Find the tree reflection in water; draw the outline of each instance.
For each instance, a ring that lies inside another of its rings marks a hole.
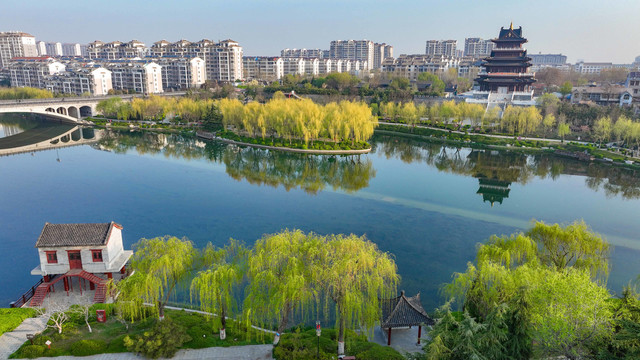
[[[105,131],[97,148],[122,153],[133,150],[140,154],[162,154],[167,157],[186,159],[206,159],[212,162],[225,164],[227,174],[237,180],[246,180],[250,183],[275,187],[282,186],[287,190],[298,188],[314,194],[328,187],[348,192],[354,192],[367,187],[376,174],[370,156],[344,156],[308,155],[258,149],[248,147],[243,148],[218,142],[203,141],[189,135],[163,134],[136,131],[132,132]],[[640,199],[640,171],[601,163],[589,163],[545,153],[526,154],[519,151],[459,148],[444,145],[440,143],[418,140],[397,136],[377,135],[372,138],[373,153],[400,160],[406,163],[423,163],[445,172],[478,178],[480,188],[478,192],[486,200],[499,202],[509,194],[509,184],[514,183],[525,185],[535,178],[556,180],[560,175],[584,176],[587,187],[595,191],[603,191],[608,197],[619,196],[626,199]],[[498,190],[488,195],[484,189]]]
[[[372,139],[375,153],[381,154],[388,158],[396,158],[408,163],[424,163],[445,172],[476,177],[482,187],[484,181],[488,179],[503,187],[511,183],[526,184],[536,177],[541,179],[548,178],[555,180],[561,175],[576,175],[585,177],[586,186],[595,191],[603,190],[607,197],[620,196],[626,199],[640,199],[640,171],[596,162],[587,163],[546,153],[528,154],[516,151],[461,148],[452,147],[438,143],[388,135],[376,136]]]
[[[191,136],[159,134],[148,132],[125,132],[107,131],[98,145],[101,149],[122,153],[135,149],[138,154],[162,154],[167,157],[186,159],[205,159],[217,163],[225,163],[226,173],[235,180],[247,180],[250,184],[266,185],[274,187],[282,186],[287,190],[298,188],[314,195],[327,187],[348,192],[353,192],[369,186],[369,182],[376,174],[370,159],[356,155],[348,156],[309,155],[259,149],[248,147],[241,147],[213,141],[202,141]]]

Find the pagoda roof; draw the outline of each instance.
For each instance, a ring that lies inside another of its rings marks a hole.
[[[398,297],[390,299],[382,299],[381,302],[382,311],[381,328],[395,328],[400,327],[415,326],[423,324],[430,325],[434,325],[435,324],[434,320],[429,317],[421,304],[419,293],[412,297],[406,297],[404,291],[401,291],[401,295]]]
[[[77,246],[105,246],[114,227],[122,229],[122,226],[112,221],[113,222],[107,223],[64,224],[56,224],[46,223],[36,243],[35,247],[54,247]]]

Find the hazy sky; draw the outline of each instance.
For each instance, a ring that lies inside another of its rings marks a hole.
[[[458,49],[464,49],[464,37],[495,38],[501,26],[508,26],[511,20],[516,27],[522,25],[529,53],[564,53],[572,63],[577,60],[631,63],[640,53],[640,0],[438,0],[385,0],[313,0],[154,0],[4,0],[0,14],[0,31],[20,30],[33,34],[37,40],[86,43],[96,40],[109,41],[138,39],[149,45],[158,40],[176,41],[182,38],[193,41],[207,38],[215,41],[230,38],[240,43],[246,55],[278,55],[282,48],[328,48],[332,39],[367,39],[377,42],[385,42],[394,46],[394,55],[424,53],[425,41],[431,39],[458,39]]]

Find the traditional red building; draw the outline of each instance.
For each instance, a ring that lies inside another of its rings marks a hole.
[[[535,82],[534,75],[527,70],[531,65],[531,58],[527,56],[527,52],[522,45],[527,42],[526,38],[522,37],[522,26],[515,30],[512,23],[509,29],[501,28],[498,38],[490,40],[495,44],[490,56],[484,59],[482,65],[486,70],[481,72],[476,80],[480,87],[480,91],[487,91],[500,93],[519,92],[529,92],[532,90],[531,85]]]
[[[124,250],[122,242],[122,226],[114,222],[95,224],[54,224],[46,223],[36,243],[40,260],[40,264],[31,271],[32,275],[42,276],[42,281],[35,290],[30,305],[39,306],[57,281],[63,281],[65,291],[69,291],[73,286],[72,282],[73,278],[77,278],[79,283],[88,283],[91,290],[95,289],[94,302],[104,302],[106,297],[106,282],[112,278],[114,273],[124,273],[125,265],[134,253],[130,250]]]

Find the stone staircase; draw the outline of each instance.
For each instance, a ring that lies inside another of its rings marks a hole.
[[[106,288],[107,280],[101,278],[93,274],[80,269],[71,269],[66,273],[52,281],[42,283],[37,287],[31,300],[29,306],[34,307],[41,306],[45,298],[49,291],[50,287],[60,280],[69,277],[80,277],[91,282],[95,285],[94,303],[103,303],[106,299]]]

